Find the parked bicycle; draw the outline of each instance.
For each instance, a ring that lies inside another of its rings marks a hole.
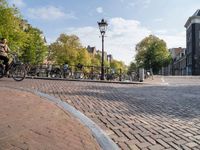
[[[10,54],[12,58],[11,58],[12,60],[10,64],[9,63],[8,73],[9,73],[8,75],[12,77],[15,81],[21,81],[25,78],[26,72],[24,65],[23,66],[22,62],[20,62],[17,54],[15,53],[11,53],[10,51],[9,55]],[[1,60],[0,63],[0,78],[3,78],[5,75],[5,64],[4,66]]]
[[[61,78],[62,76],[62,72],[60,68],[56,66],[52,68],[50,72],[50,77],[55,78]]]

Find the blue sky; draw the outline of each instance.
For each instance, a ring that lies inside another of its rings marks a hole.
[[[107,52],[112,54],[116,59],[121,60],[128,64],[133,60],[135,53],[135,45],[146,36],[150,34],[154,34],[162,39],[166,41],[168,48],[177,47],[185,47],[185,30],[184,25],[188,18],[190,16],[198,9],[200,9],[200,0],[124,0],[8,0],[9,4],[15,4],[20,10],[23,17],[28,20],[29,23],[43,31],[48,43],[54,42],[61,33],[72,34],[76,34],[80,39],[84,47],[88,45],[95,46],[101,50],[101,40],[99,37],[99,32],[97,22],[104,18],[107,20],[109,25],[105,41],[105,48]]]

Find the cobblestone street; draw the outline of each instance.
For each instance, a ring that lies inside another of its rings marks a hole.
[[[189,82],[185,85],[173,84],[172,79],[166,79],[165,82],[169,81],[169,84],[163,85],[142,85],[120,84],[98,83],[84,82],[36,80],[27,79],[22,82],[16,82],[10,79],[5,78],[0,80],[1,86],[20,87],[37,90],[59,98],[73,106],[77,109],[82,112],[100,126],[123,150],[130,149],[136,150],[139,149],[145,150],[146,149],[150,150],[167,149],[200,149],[200,93],[199,95],[200,85],[200,79],[196,80],[192,79],[191,85]]]

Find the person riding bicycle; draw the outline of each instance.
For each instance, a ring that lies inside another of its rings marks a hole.
[[[7,44],[7,40],[4,38],[2,38],[0,42],[0,60],[3,60],[3,64],[5,65],[5,74],[6,74],[8,70],[9,65],[8,61],[9,63],[8,53],[10,50]]]
[[[67,74],[69,68],[67,67],[69,67],[67,62],[66,61],[63,65],[63,75],[65,79]]]

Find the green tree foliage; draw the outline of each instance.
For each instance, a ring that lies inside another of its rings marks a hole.
[[[56,41],[49,46],[50,60],[51,61],[54,63],[61,65],[68,62],[69,66],[74,66],[78,64],[79,63],[85,65],[83,66],[90,66],[101,67],[101,53],[98,53],[94,55],[90,54],[87,50],[87,49],[82,46],[78,37],[74,35],[61,34]],[[110,65],[106,59],[104,61],[104,66],[106,67],[110,67],[115,69],[118,74],[120,69],[122,69],[123,72],[126,71],[126,67],[124,63],[122,61],[112,60]],[[86,67],[84,67],[85,71],[87,71]]]
[[[37,64],[42,62],[44,61],[47,49],[44,39],[41,37],[42,33],[41,31],[40,31],[36,28],[31,27],[20,15],[19,11],[14,7],[9,7],[7,2],[4,0],[0,0],[0,38],[4,37],[4,38],[8,39],[8,43],[11,50],[17,52],[22,59],[26,62],[29,62],[33,64]]]
[[[125,64],[121,61],[116,60],[112,60],[110,64],[110,67],[114,69],[116,72],[116,73],[120,73],[120,68],[122,72],[126,72],[127,68]]]
[[[138,68],[137,67],[136,63],[135,62],[131,62],[131,63],[128,68],[127,74],[130,75],[131,75],[132,72],[136,72]]]
[[[6,1],[4,0],[0,0],[0,37],[3,37],[8,39],[10,48],[13,50],[17,51],[19,48],[23,47],[25,41],[27,37],[25,32],[22,30],[21,25],[21,20],[22,20],[17,9],[15,8],[9,7]]]
[[[101,66],[101,55],[99,54],[97,54],[94,56],[91,55],[91,62],[92,66]]]
[[[61,34],[59,38],[53,43],[49,46],[50,53],[51,53],[50,57],[52,60],[54,62],[58,64],[63,64],[66,62],[70,65],[75,65],[79,63],[86,65],[90,65],[92,60],[91,59],[90,55],[85,48],[83,48],[78,37],[74,35],[71,35]]]
[[[26,31],[27,35],[27,39],[26,39],[24,47],[22,49],[22,57],[24,61],[24,62],[28,62],[32,64],[39,64],[43,62],[47,55],[47,46],[46,46],[44,37],[42,37],[42,33],[39,29],[29,26],[27,30]]]
[[[136,45],[136,51],[137,53],[135,58],[136,62],[139,67],[145,67],[143,68],[148,69],[152,68],[154,73],[158,73],[161,68],[162,67],[166,65],[170,62],[171,56],[167,49],[166,43],[164,41],[153,35],[151,35],[145,38],[140,42]]]
[[[101,66],[101,55],[97,54],[94,56],[88,53],[87,49],[82,46],[78,37],[74,35],[61,34],[59,38],[47,48],[44,37],[42,36],[42,32],[38,29],[33,27],[25,20],[23,18],[20,14],[19,10],[17,8],[9,6],[6,0],[0,0],[0,38],[4,37],[4,38],[8,39],[9,43],[8,43],[11,50],[17,52],[22,60],[25,62],[28,62],[32,64],[38,64],[43,63],[46,58],[54,63],[61,64],[67,63],[72,66],[72,65],[76,65],[79,63],[85,66]],[[114,67],[117,71],[120,68],[125,68],[123,63],[118,61],[113,61],[110,67]],[[108,68],[109,64],[105,58],[104,66]]]
[[[92,62],[91,57],[86,48],[82,48],[78,50],[77,62],[81,64],[85,64],[83,65],[87,66],[91,65],[91,60]]]

